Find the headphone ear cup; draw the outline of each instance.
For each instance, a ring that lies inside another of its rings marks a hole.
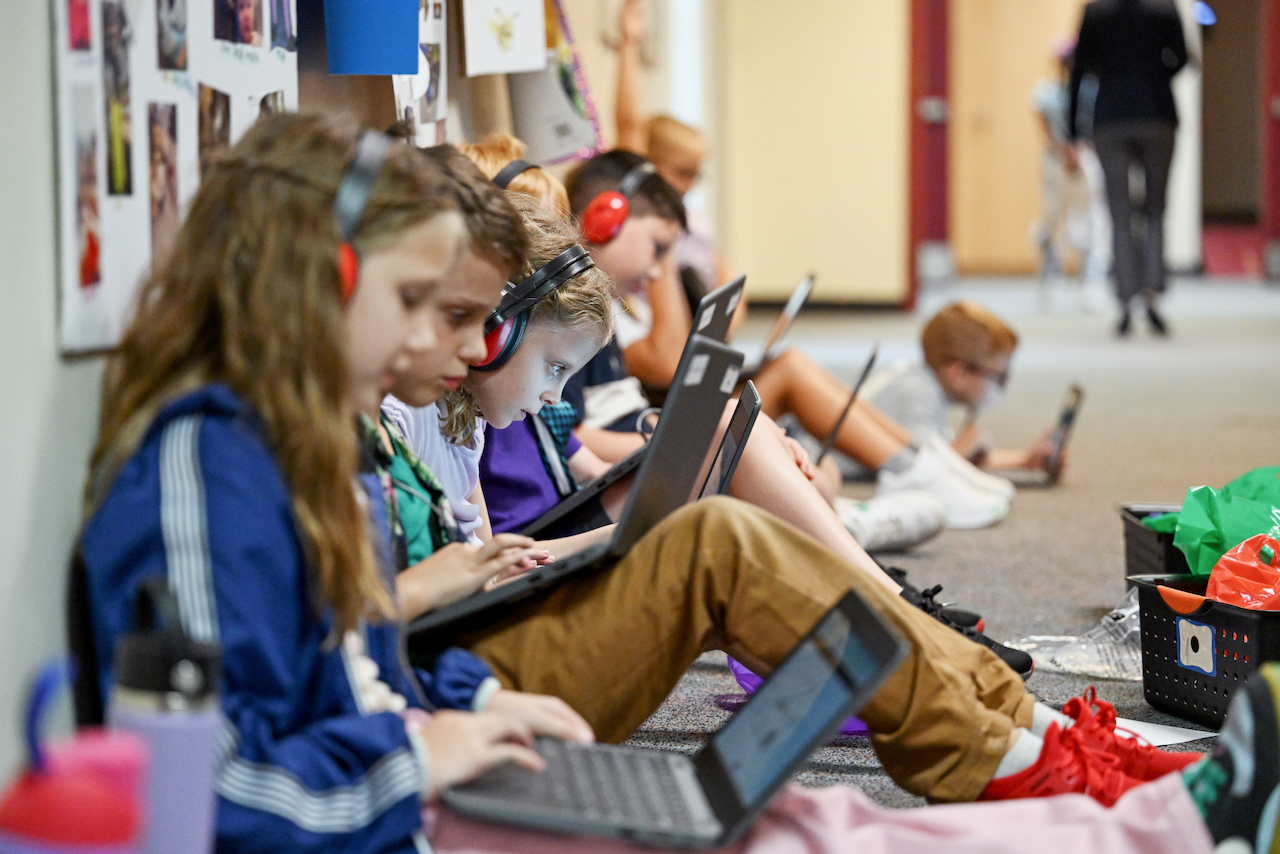
[[[485,335],[486,354],[483,360],[470,366],[474,369],[484,372],[497,370],[508,362],[521,342],[528,318],[527,313],[521,313],[505,321]]]
[[[342,300],[344,304],[350,301],[355,291],[359,273],[359,257],[350,243],[344,242],[339,246],[338,255],[338,269],[342,291]]]
[[[588,205],[581,217],[582,228],[585,239],[593,244],[604,244],[613,239],[621,229],[623,224],[630,214],[629,200],[619,191],[607,191],[596,196]]]

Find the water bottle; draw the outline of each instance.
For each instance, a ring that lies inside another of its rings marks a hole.
[[[217,645],[193,640],[182,629],[177,604],[164,578],[146,580],[139,591],[134,632],[122,637],[116,645],[113,670],[114,679],[107,711],[108,726],[135,732],[149,745],[150,767],[144,854],[207,854],[212,850],[218,734],[222,721],[217,690],[220,673],[220,650]]]

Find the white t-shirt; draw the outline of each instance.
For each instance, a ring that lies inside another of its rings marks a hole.
[[[453,445],[442,433],[439,411],[435,405],[424,407],[411,407],[389,394],[382,403],[382,412],[404,435],[410,449],[420,458],[427,468],[439,481],[461,530],[473,544],[481,542],[476,532],[481,525],[480,508],[469,500],[474,493],[479,479],[479,461],[484,445],[484,421],[478,421],[477,432],[468,446]]]

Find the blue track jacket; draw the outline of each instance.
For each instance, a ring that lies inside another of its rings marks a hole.
[[[424,773],[398,714],[363,714],[342,645],[329,642],[331,619],[318,613],[285,482],[261,436],[254,413],[224,386],[211,385],[178,399],[163,410],[83,530],[81,546],[86,565],[102,696],[110,697],[112,654],[117,638],[131,630],[136,592],[141,579],[165,573],[180,605],[184,628],[195,638],[221,644],[223,651],[222,707],[224,718],[217,783],[217,851],[222,852],[409,852],[430,850],[420,832],[420,795]],[[365,628],[366,652],[380,667],[380,678],[415,706],[422,691],[434,705],[467,709],[479,684],[491,673],[480,660],[458,649],[441,655],[433,675],[402,666],[398,628],[384,624]],[[369,490],[376,521],[385,523],[386,513],[380,488]]]

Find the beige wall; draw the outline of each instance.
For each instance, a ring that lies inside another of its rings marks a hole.
[[[1056,63],[1050,60],[1050,45],[1057,36],[1077,31],[1084,0],[954,0],[950,5],[949,77],[951,106],[948,168],[949,172],[948,227],[957,267],[961,273],[1031,273],[1037,260],[1028,237],[1028,229],[1040,211],[1039,169],[1044,137],[1028,99],[1038,79],[1056,74]]]
[[[748,273],[748,292],[757,297],[784,297],[808,269],[819,274],[815,299],[887,303],[902,301],[907,285],[908,136],[907,129],[909,0],[813,0],[781,5],[763,0],[731,0],[717,4],[715,81],[720,189],[719,200],[722,244],[731,265]]]

